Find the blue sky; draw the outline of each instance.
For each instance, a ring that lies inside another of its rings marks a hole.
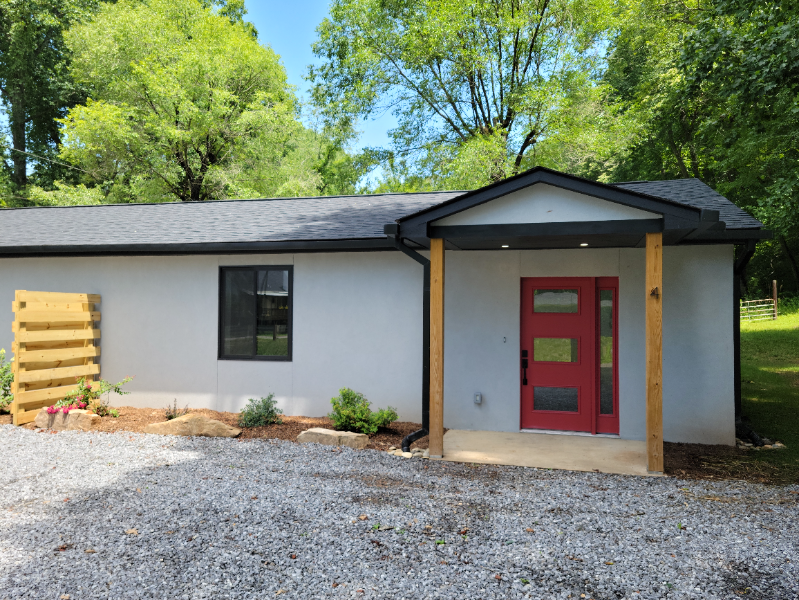
[[[317,61],[310,46],[316,39],[316,27],[328,14],[329,0],[295,0],[291,2],[276,0],[246,0],[247,13],[246,19],[252,22],[258,30],[261,43],[270,45],[280,56],[287,71],[289,82],[297,87],[300,97],[307,101],[308,83],[302,78],[307,72],[307,66]],[[357,148],[369,146],[386,146],[388,142],[387,132],[395,123],[393,116],[389,114],[377,119],[360,123],[359,129],[363,132],[356,144]]]

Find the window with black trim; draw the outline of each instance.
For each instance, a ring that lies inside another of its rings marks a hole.
[[[219,359],[292,360],[292,302],[293,268],[289,266],[254,266],[250,267],[221,267],[220,275]]]

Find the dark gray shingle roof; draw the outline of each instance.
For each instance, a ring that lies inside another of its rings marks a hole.
[[[353,240],[385,240],[383,226],[398,219],[463,195],[461,191],[253,200],[236,200],[198,203],[122,204],[89,206],[36,208],[0,210],[0,250],[29,252],[31,248],[64,248],[81,246],[88,251],[93,247],[104,247],[194,244],[232,244],[254,242],[291,242]],[[718,210],[728,229],[754,229],[762,227],[761,223],[697,179],[618,183],[618,187],[693,207]]]
[[[89,245],[102,246],[126,244],[174,244],[366,239],[385,238],[383,226],[406,214],[431,206],[458,195],[463,192],[434,192],[429,193],[372,195],[158,204],[123,204],[0,210],[0,247]]]
[[[763,227],[762,223],[721,195],[701,181],[693,178],[674,180],[629,182],[613,184],[614,186],[640,193],[658,197],[696,208],[718,210],[720,214],[719,219],[725,222],[727,229],[754,229]]]

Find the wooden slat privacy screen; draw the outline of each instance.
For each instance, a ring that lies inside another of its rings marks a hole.
[[[90,381],[101,371],[96,359],[100,354],[100,348],[94,343],[100,336],[100,329],[95,327],[95,323],[100,321],[100,312],[94,310],[96,304],[101,302],[101,295],[40,292],[17,290],[13,304],[15,319],[11,327],[15,337],[12,347],[15,357],[13,368],[14,380],[12,386],[14,400],[10,407],[14,425],[20,425],[33,421],[40,408],[51,405],[77,388],[76,378],[85,376]]]

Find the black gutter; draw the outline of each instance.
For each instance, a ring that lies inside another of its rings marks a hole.
[[[756,246],[756,240],[749,239],[744,247],[743,251],[734,263],[733,275],[734,325],[734,396],[735,416],[736,424],[741,420],[742,412],[741,366],[740,321],[741,315],[740,311],[741,287],[741,279],[748,263],[755,252]]]
[[[417,440],[429,434],[430,375],[430,261],[419,253],[405,245],[399,235],[399,227],[395,224],[387,224],[384,229],[387,236],[393,239],[394,247],[423,266],[423,358],[422,381],[422,429],[414,432],[403,438],[401,445],[403,452],[410,452],[410,445]]]
[[[266,241],[242,242],[221,242],[130,244],[60,245],[12,246],[0,247],[0,258],[41,257],[49,256],[62,257],[97,256],[163,256],[180,255],[282,253],[319,252],[347,252],[393,250],[394,246],[391,241],[384,238],[362,238],[358,239]]]

